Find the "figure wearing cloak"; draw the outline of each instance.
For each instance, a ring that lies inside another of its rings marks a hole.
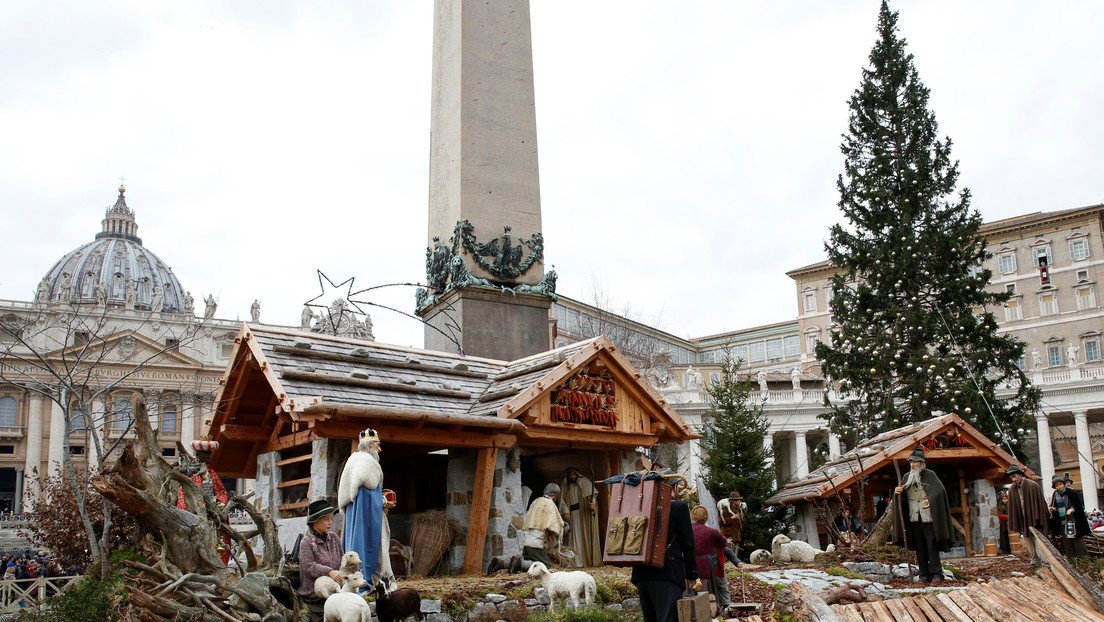
[[[597,491],[590,479],[583,476],[573,467],[569,467],[564,473],[559,509],[564,519],[570,526],[567,536],[569,546],[579,553],[577,560],[582,566],[593,567],[602,565],[599,541],[597,509]]]
[[[378,460],[380,450],[380,436],[376,430],[369,428],[361,432],[357,451],[353,452],[346,462],[339,481],[338,490],[338,505],[343,514],[342,546],[345,552],[356,551],[363,562],[362,573],[366,578],[376,574],[387,583],[393,578],[389,553],[390,529],[384,514],[383,481],[383,472]]]
[[[910,471],[902,483],[895,488],[896,499],[894,503],[893,542],[900,546],[907,539],[908,548],[917,552],[917,565],[919,569],[919,580],[927,582],[942,581],[943,573],[939,552],[948,552],[953,545],[952,522],[945,488],[935,472],[927,468],[923,450],[916,448],[909,457]]]

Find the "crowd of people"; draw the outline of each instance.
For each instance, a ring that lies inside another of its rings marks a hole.
[[[17,580],[36,579],[42,577],[76,576],[84,573],[85,567],[79,564],[65,565],[59,560],[45,552],[34,552],[29,550],[22,552],[11,552],[0,555],[0,568],[3,568],[3,580]]]

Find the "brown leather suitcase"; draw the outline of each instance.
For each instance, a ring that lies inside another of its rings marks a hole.
[[[667,534],[673,488],[661,480],[644,480],[637,487],[620,482],[611,485],[606,537],[603,552],[603,562],[610,565],[627,567],[638,566],[663,567],[667,544]]]

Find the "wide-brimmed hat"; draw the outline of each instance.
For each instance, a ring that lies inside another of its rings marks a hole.
[[[728,498],[734,501],[740,501],[744,498],[740,496],[740,490],[734,490],[728,494]]]
[[[310,502],[308,509],[308,513],[307,524],[310,525],[325,517],[335,514],[336,510],[324,499]]]
[[[1066,472],[1063,478],[1066,483],[1070,485],[1072,485],[1073,484],[1073,480],[1070,475],[1070,473]]]
[[[1006,471],[1006,475],[1010,476],[1016,474],[1024,475],[1024,472],[1021,467],[1017,464],[1012,464]]]
[[[1063,475],[1056,474],[1052,478],[1052,488],[1056,488],[1057,484],[1061,483],[1065,484],[1065,479]]]
[[[907,460],[911,462],[915,461],[922,462],[926,462],[923,449],[919,448],[915,448],[912,452],[908,457]]]

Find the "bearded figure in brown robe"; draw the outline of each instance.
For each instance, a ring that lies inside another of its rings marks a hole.
[[[1039,563],[1038,547],[1043,545],[1036,542],[1031,531],[1032,526],[1045,536],[1048,531],[1050,512],[1040,485],[1032,479],[1026,478],[1020,465],[1012,464],[1006,472],[1013,482],[1009,489],[1008,526],[1009,532],[1018,532],[1028,551],[1030,564]]]

